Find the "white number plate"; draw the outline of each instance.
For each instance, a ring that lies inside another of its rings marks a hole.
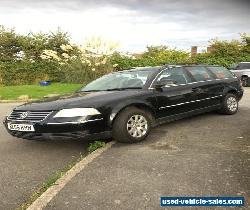
[[[23,131],[30,132],[35,131],[34,126],[29,124],[16,124],[8,123],[8,129],[10,130],[19,131]]]

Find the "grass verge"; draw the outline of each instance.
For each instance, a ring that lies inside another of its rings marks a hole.
[[[18,97],[23,95],[27,95],[32,99],[38,99],[42,98],[47,95],[52,94],[62,94],[69,93],[73,92],[83,86],[82,84],[76,84],[56,83],[52,83],[52,84],[48,86],[32,85],[9,86],[0,86],[0,99],[5,100],[14,100],[18,99]]]
[[[80,156],[78,159],[74,160],[67,165],[62,169],[59,171],[58,171],[46,180],[38,189],[34,191],[28,199],[19,207],[15,210],[24,210],[26,209],[39,197],[50,187],[54,185],[58,179],[59,179],[64,175],[65,175],[67,171],[68,171],[88,155],[97,149],[105,146],[105,142],[100,141],[96,141],[92,143],[89,143],[87,150],[88,152],[85,154],[80,154]]]

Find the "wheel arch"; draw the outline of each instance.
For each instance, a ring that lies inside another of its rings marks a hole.
[[[237,95],[237,91],[234,89],[232,89],[228,91],[227,94],[229,93]]]
[[[129,107],[135,107],[146,111],[150,113],[153,119],[152,120],[154,125],[155,117],[155,110],[152,105],[147,103],[135,101],[136,102],[132,102],[125,104],[121,105],[121,104],[116,106],[111,112],[108,120],[108,124],[111,128],[112,127],[115,120],[119,114],[120,113],[125,109]]]
[[[250,72],[246,74],[243,74],[240,79],[242,83],[243,86],[245,87],[249,87],[250,85]]]
[[[249,75],[243,74],[241,77],[241,79],[245,78],[249,78]]]
[[[237,97],[239,101],[240,97],[239,92],[237,88],[233,87],[230,86],[230,87],[225,88],[223,93],[223,97],[224,97],[228,94],[233,94],[237,96]]]

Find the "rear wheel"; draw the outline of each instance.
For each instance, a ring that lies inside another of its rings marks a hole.
[[[243,87],[247,87],[250,86],[250,78],[246,76],[243,76],[241,79],[242,85]]]
[[[236,95],[231,93],[227,94],[223,99],[222,104],[221,113],[230,115],[235,114],[238,110],[238,100]]]
[[[114,139],[119,142],[130,143],[134,143],[139,142],[145,139],[149,133],[151,129],[152,119],[152,115],[146,111],[144,110],[139,109],[135,107],[128,107],[123,110],[117,117],[114,122],[113,127],[113,131],[112,131]]]

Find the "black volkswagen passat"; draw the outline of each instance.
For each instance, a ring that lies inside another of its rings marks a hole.
[[[162,123],[214,110],[218,110],[225,114],[235,114],[238,109],[238,102],[244,93],[240,82],[231,72],[224,68],[219,66],[211,66],[197,65],[195,66],[171,66],[138,68],[112,73],[104,76],[90,83],[73,94],[64,95],[59,97],[49,98],[34,102],[29,103],[16,107],[9,116],[5,119],[4,123],[9,133],[16,137],[27,139],[45,139],[86,138],[99,139],[112,137],[119,142],[126,142],[130,143],[142,141],[148,135],[151,128]]]

